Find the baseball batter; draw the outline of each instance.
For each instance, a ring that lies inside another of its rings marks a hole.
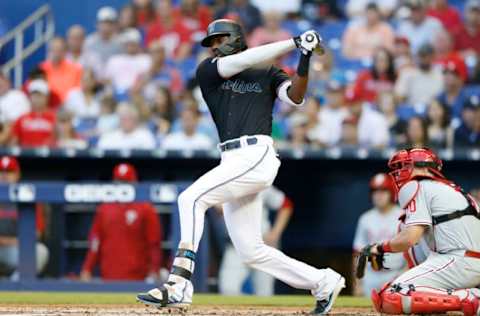
[[[293,287],[311,291],[317,302],[314,313],[320,315],[328,312],[345,283],[344,277],[330,269],[318,269],[291,258],[274,248],[267,246],[262,239],[261,221],[262,215],[262,201],[259,193],[270,186],[275,179],[280,163],[270,138],[272,127],[272,110],[275,97],[293,106],[302,106],[307,86],[309,62],[312,52],[322,49],[319,35],[314,31],[308,31],[295,38],[248,49],[243,32],[239,24],[231,20],[221,19],[213,22],[208,26],[207,33],[201,44],[211,48],[215,57],[205,59],[197,68],[197,77],[202,92],[216,125],[221,142],[218,147],[222,153],[220,165],[203,175],[181,194],[178,200],[180,216],[181,240],[168,281],[161,287],[137,296],[138,301],[157,307],[187,307],[192,303],[193,287],[190,280],[194,269],[195,255],[203,232],[205,211],[211,206],[222,204],[227,229],[233,244],[243,262],[254,268],[269,274]],[[282,70],[271,65],[272,60],[296,49],[300,49],[301,55],[296,74],[291,78]]]
[[[372,291],[372,300],[377,311],[389,314],[420,314],[443,313],[449,311],[462,311],[466,315],[480,315],[479,302],[480,291],[475,288],[480,282],[480,216],[478,206],[475,201],[458,186],[446,179],[442,173],[442,161],[430,150],[423,147],[398,151],[389,161],[389,166],[392,170],[391,174],[399,188],[399,203],[406,213],[404,223],[405,227],[391,240],[367,247],[372,256],[371,261],[376,261],[374,256],[381,256],[385,253],[405,252],[423,238],[429,246],[430,254],[424,262],[406,272],[379,291]]]

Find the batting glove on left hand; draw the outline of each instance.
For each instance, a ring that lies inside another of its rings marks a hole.
[[[294,37],[295,44],[301,51],[305,55],[310,55],[314,50],[318,54],[323,54],[324,50],[322,45],[322,41],[320,36],[317,32],[313,30],[309,30],[300,35],[301,36]]]

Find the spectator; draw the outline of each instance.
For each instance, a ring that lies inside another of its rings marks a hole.
[[[53,104],[54,108],[61,106],[65,101],[68,94],[71,90],[80,86],[82,74],[82,69],[80,65],[66,59],[66,43],[64,39],[58,37],[51,40],[49,44],[49,48],[48,59],[41,64],[41,68],[44,70],[50,91],[50,94],[57,96],[60,103],[58,104]]]
[[[450,113],[448,108],[441,103],[436,100],[434,100],[429,106],[427,113],[427,130],[429,138],[429,142],[431,146],[438,149],[441,148],[451,148],[453,143],[453,131],[450,125]]]
[[[344,105],[344,93],[345,87],[343,81],[338,81],[333,78],[327,82],[326,103],[320,110],[318,117],[319,123],[317,127],[309,136],[312,141],[322,146],[330,147],[338,143],[341,137],[342,126],[344,119],[348,116],[348,112]]]
[[[98,143],[98,147],[101,149],[106,149],[111,150],[115,149],[120,150],[125,149],[129,150],[136,149],[141,149],[145,150],[154,149],[156,144],[155,139],[151,132],[147,129],[139,125],[139,113],[135,108],[127,104],[123,104],[118,107],[117,112],[119,117],[120,127],[101,136]]]
[[[151,122],[154,126],[157,135],[165,135],[169,131],[174,119],[175,111],[175,107],[172,96],[169,89],[161,86],[156,89],[155,96],[151,105],[152,110],[151,118]]]
[[[88,144],[85,140],[80,138],[75,131],[73,125],[73,117],[71,113],[64,109],[60,109],[57,114],[56,135],[56,146],[60,148],[86,149]]]
[[[97,264],[100,269],[100,277],[104,280],[127,280],[150,281],[154,282],[159,280],[159,272],[163,262],[163,256],[161,245],[163,231],[161,223],[154,206],[150,203],[142,202],[134,202],[130,203],[103,203],[98,206],[89,235],[89,248],[81,272],[81,281],[91,281],[94,268]],[[113,170],[113,180],[117,182],[134,184],[138,182],[137,171],[133,165],[126,163],[122,163],[115,166]]]
[[[396,75],[393,56],[387,49],[381,48],[376,51],[373,57],[373,64],[371,69],[360,72],[355,82],[354,87],[361,95],[362,100],[375,103],[377,100],[377,95],[383,92],[388,92],[392,91],[396,80]]]
[[[201,4],[199,0],[181,0],[180,6],[174,9],[173,13],[176,19],[184,21],[185,26],[190,32],[192,41],[199,42],[205,36],[206,32],[208,26],[212,20],[212,14],[210,9],[208,6]]]
[[[230,239],[223,255],[218,277],[219,287],[219,292],[223,295],[241,295],[243,282],[251,275],[255,295],[262,296],[270,296],[274,295],[274,289],[275,279],[267,273],[255,270],[244,263],[232,244]],[[263,209],[261,216],[261,226],[264,242],[268,245],[275,248],[279,248],[282,235],[291,218],[294,206],[292,202],[285,194],[277,188],[272,186],[260,193]],[[276,213],[275,220],[271,223],[269,216],[272,211]]]
[[[0,207],[0,275],[10,276],[12,280],[18,279],[18,272],[15,272],[18,266],[19,260],[19,254],[17,232],[18,212],[16,203],[3,203]],[[38,275],[45,269],[49,259],[49,250],[41,240],[45,232],[45,225],[44,210],[42,206],[37,204],[35,209],[36,213],[36,232],[38,240],[36,244],[36,269]],[[15,157],[9,156],[4,156],[0,158],[0,183],[5,184],[12,185],[20,181],[21,175],[20,165]]]
[[[94,118],[98,117],[100,113],[100,105],[99,101],[97,97],[98,84],[96,81],[93,71],[89,69],[83,71],[81,83],[81,87],[71,90],[68,95],[65,102],[64,107],[67,110],[72,113],[75,119]]]
[[[396,73],[398,74],[405,68],[412,67],[414,66],[414,62],[412,54],[409,40],[405,37],[396,36],[395,41],[393,52]]]
[[[351,116],[350,121],[358,123],[358,144],[363,147],[368,148],[382,148],[388,145],[389,141],[388,123],[385,117],[381,113],[374,110],[370,104],[363,102],[360,94],[354,89],[349,89],[346,94],[346,99],[349,111]]]
[[[308,138],[308,130],[307,126],[308,122],[306,115],[300,112],[295,112],[291,114],[288,120],[289,126],[289,131],[288,148],[304,150],[310,147],[310,141]]]
[[[133,0],[133,5],[135,13],[135,19],[137,23],[137,27],[144,28],[155,19],[155,9],[152,0]]]
[[[224,18],[228,16],[234,15],[239,17],[241,23],[247,35],[251,33],[255,28],[259,27],[262,23],[261,14],[257,7],[251,4],[250,4],[249,0],[232,0],[226,5],[219,9],[215,14],[215,19]]]
[[[454,46],[456,51],[460,51],[464,56],[475,56],[480,54],[480,0],[469,0],[465,6],[465,20],[463,25],[461,24],[456,28],[451,30],[454,42]]]
[[[12,138],[10,143],[24,147],[31,147],[52,146],[55,142],[55,131],[56,119],[55,114],[48,109],[48,101],[49,89],[47,84],[44,80],[38,79],[30,82],[28,89],[31,105],[31,111],[20,116],[15,122],[12,128],[11,133]]]
[[[312,57],[309,75],[308,92],[320,100],[321,104],[325,103],[324,97],[328,89],[327,84],[332,80],[344,84],[346,80],[344,71],[338,68],[335,68],[335,64],[334,57],[331,51],[327,50],[325,54],[321,56],[316,55]]]
[[[378,95],[378,105],[379,109],[386,118],[389,130],[390,138],[390,144],[394,146],[406,142],[405,132],[406,128],[406,122],[400,118],[397,114],[396,107],[396,102],[394,94],[389,92],[385,92]]]
[[[84,47],[84,53],[91,54],[98,54],[102,65],[105,65],[110,57],[122,52],[122,48],[121,41],[117,34],[117,13],[115,9],[111,7],[106,6],[99,9],[97,13],[97,31],[87,36]]]
[[[360,146],[359,141],[359,136],[358,119],[353,116],[347,116],[342,123],[341,137],[338,145],[345,149],[356,149]]]
[[[427,123],[422,117],[418,116],[414,116],[409,119],[407,123],[406,134],[406,143],[400,148],[419,148],[426,147],[430,145],[429,140]]]
[[[118,20],[118,29],[120,36],[122,36],[124,32],[137,27],[136,15],[135,14],[134,8],[132,4],[128,4],[124,6],[123,6],[120,12]]]
[[[426,44],[419,49],[417,56],[417,67],[406,68],[401,71],[395,86],[395,92],[400,102],[405,102],[408,104],[416,107],[418,111],[422,113],[430,102],[442,92],[443,86],[443,76],[440,67],[434,67],[433,62],[434,52],[432,46],[428,44]]]
[[[130,88],[134,85],[135,81],[139,79],[140,76],[147,72],[151,65],[151,58],[146,54],[142,53],[141,44],[141,35],[139,31],[135,29],[130,29],[125,31],[122,37],[125,47],[125,53],[113,56],[107,62],[105,73],[105,77],[112,85],[115,92],[118,96],[125,96]]]
[[[363,17],[366,9],[368,5],[372,3],[378,6],[380,12],[382,16],[387,18],[391,16],[397,6],[398,0],[348,0],[346,7],[346,12],[350,18]]]
[[[99,55],[95,52],[91,51],[88,52],[84,50],[85,36],[85,31],[83,27],[79,25],[73,25],[68,29],[67,34],[66,43],[67,41],[67,51],[66,58],[73,62],[81,65],[83,69],[91,69],[94,71],[96,78],[103,78],[103,65]]]
[[[421,47],[426,44],[433,44],[436,34],[444,31],[442,24],[438,19],[426,15],[426,10],[425,5],[422,0],[408,0],[407,5],[410,9],[410,16],[407,20],[400,22],[398,29],[397,34],[408,39],[411,45],[413,53],[417,53],[420,48]]]
[[[22,91],[11,88],[11,84],[9,78],[4,73],[0,71],[0,146],[6,143],[8,139],[12,123],[22,115],[30,111],[30,105],[28,99]]]
[[[379,173],[371,178],[369,185],[370,189],[370,196],[373,207],[361,215],[358,222],[353,243],[353,247],[354,255],[358,255],[361,249],[370,244],[381,241],[387,241],[394,237],[397,231],[398,223],[398,219],[402,214],[402,209],[395,203],[396,195],[395,185],[389,175],[383,173]],[[386,255],[384,264],[388,268],[381,271],[374,271],[369,264],[366,270],[364,278],[355,283],[354,294],[369,297],[373,289],[380,290],[384,284],[396,278],[403,270],[405,263],[401,253]]]
[[[428,15],[436,18],[441,21],[443,25],[446,30],[452,30],[458,28],[461,24],[461,18],[460,14],[456,8],[448,4],[448,0],[432,0],[429,8],[427,12]]]
[[[190,107],[183,110],[181,114],[182,127],[182,131],[169,134],[165,137],[161,145],[163,149],[172,150],[207,150],[213,148],[213,144],[207,135],[198,132],[198,126],[200,113],[197,110]]]
[[[320,0],[284,1],[281,2],[273,0],[268,1],[272,4],[268,10],[276,9],[288,14],[300,12],[302,17],[311,22],[316,23],[321,23],[346,18],[341,7],[337,0]],[[252,0],[251,2],[263,12],[265,12],[264,6],[265,0]]]
[[[457,148],[467,148],[475,146],[477,147],[480,146],[480,98],[476,95],[472,95],[467,101],[464,105],[462,113],[462,122],[460,126],[455,130],[454,137],[454,146]]]
[[[183,19],[174,16],[171,0],[158,0],[156,10],[157,17],[154,22],[153,22],[147,26],[146,30],[145,41],[148,48],[153,41],[159,40],[165,49],[167,58],[182,60],[190,56],[192,51],[191,34]]]
[[[290,33],[282,28],[281,24],[283,17],[281,13],[277,11],[269,11],[263,13],[264,25],[258,27],[254,30],[250,36],[249,41],[249,46],[254,47],[274,42],[288,39],[292,37]]]
[[[143,90],[143,94],[147,100],[151,102],[154,99],[156,91],[159,86],[168,88],[176,97],[182,92],[183,84],[181,76],[177,69],[167,64],[165,53],[165,49],[163,45],[160,41],[153,41],[149,47],[149,52],[151,63],[149,70],[141,76],[136,84],[136,88]]]
[[[259,9],[262,14],[273,11],[274,10],[283,15],[294,14],[298,13],[300,11],[307,1],[298,0],[282,1],[282,2],[275,0],[250,0],[250,3],[254,6]],[[321,9],[316,8],[314,9],[326,11],[328,12],[321,12],[328,16],[331,11],[329,6],[332,2],[334,3],[335,1],[328,0],[324,0],[319,4],[317,5],[321,7]]]
[[[453,43],[452,39],[451,34],[445,32],[441,32],[436,35],[435,41],[433,46],[435,53],[435,63],[442,65],[452,60],[462,65],[462,72],[465,77],[464,80],[468,79],[467,78],[467,67],[464,62],[463,58],[458,52],[454,51]]]
[[[454,119],[459,120],[460,119],[463,105],[468,97],[467,92],[464,88],[464,83],[467,78],[467,69],[462,60],[454,59],[448,60],[444,66],[444,90],[438,98],[440,102],[448,107]]]
[[[376,49],[380,47],[384,47],[390,50],[393,49],[395,36],[393,30],[389,25],[389,24],[383,21],[378,6],[374,3],[369,3],[367,6],[365,16],[365,21],[360,21],[357,23],[351,23],[343,35],[342,44],[342,52],[344,56],[350,59],[367,59],[372,58]]]
[[[119,119],[116,110],[117,104],[115,100],[112,96],[108,95],[104,95],[100,100],[100,115],[98,118],[96,126],[98,136],[99,135],[105,134],[114,130],[118,127],[119,123]]]

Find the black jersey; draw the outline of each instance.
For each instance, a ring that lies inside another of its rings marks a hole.
[[[225,79],[220,76],[217,69],[217,58],[207,58],[198,66],[197,77],[203,96],[208,106],[216,125],[221,142],[247,135],[271,135],[272,125],[272,113],[274,101],[277,96],[277,90],[284,81],[289,80],[289,76],[282,70],[274,66],[269,66],[262,68],[251,68],[229,78]]]

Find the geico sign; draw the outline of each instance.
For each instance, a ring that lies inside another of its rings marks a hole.
[[[65,200],[68,202],[130,202],[135,200],[135,190],[133,186],[125,184],[117,185],[97,185],[93,184],[89,185],[75,185],[66,185],[64,191]]]

